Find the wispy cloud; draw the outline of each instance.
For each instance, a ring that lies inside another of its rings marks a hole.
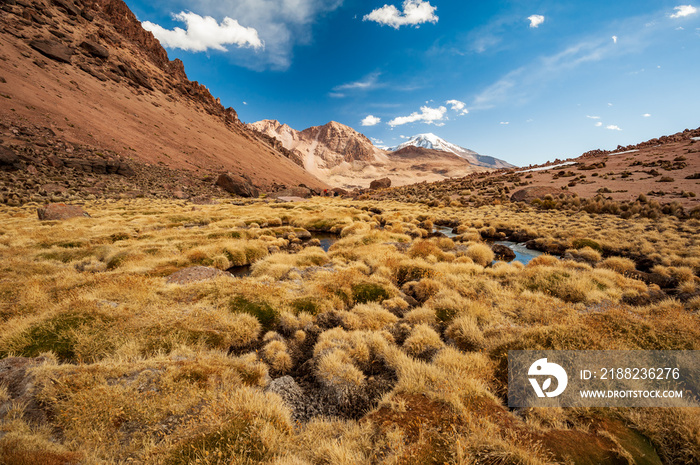
[[[402,26],[417,26],[424,23],[437,23],[439,18],[435,14],[436,7],[431,5],[429,1],[417,0],[405,0],[403,3],[403,11],[399,11],[394,5],[386,5],[371,12],[363,17],[363,21],[373,21],[383,25],[387,25],[397,29]]]
[[[612,37],[613,43],[615,43],[616,44],[618,40],[618,36],[614,35]]]
[[[530,28],[537,28],[545,21],[545,17],[542,15],[532,15],[527,18],[530,22]]]
[[[609,130],[622,131],[622,130],[619,126],[615,125],[607,125],[606,128],[607,129]]]
[[[691,5],[682,5],[674,7],[674,10],[676,13],[670,15],[670,17],[675,19],[689,16],[697,13],[697,8]]]
[[[422,106],[419,112],[415,112],[410,115],[395,118],[387,123],[391,128],[409,123],[422,122],[426,124],[433,124],[439,126],[445,125],[441,123],[446,117],[447,108],[443,106],[437,108],[433,108],[426,106]]]
[[[647,113],[646,113],[642,115],[644,118],[648,118],[652,116],[651,114]]]
[[[372,115],[368,115],[361,121],[361,125],[364,126],[374,126],[380,123],[381,119]]]
[[[508,125],[511,123],[507,121],[502,121],[498,124],[503,125]]]
[[[181,12],[172,16],[175,20],[185,23],[187,30],[177,27],[171,30],[166,29],[157,24],[145,20],[142,24],[143,28],[153,33],[164,47],[189,51],[202,52],[212,49],[225,52],[229,50],[224,46],[231,45],[242,47],[264,48],[264,44],[259,38],[257,30],[251,27],[241,26],[238,21],[226,16],[220,24],[211,16],[201,16],[191,12]]]
[[[588,66],[594,63],[634,53],[639,53],[652,44],[659,30],[666,26],[663,11],[655,14],[635,17],[615,25],[620,37],[624,34],[625,40],[615,42],[609,39],[611,35],[602,36],[598,33],[585,38],[576,43],[567,45],[556,53],[535,58],[526,64],[507,73],[475,95],[469,105],[470,110],[482,110],[504,105],[520,105],[530,102],[538,97],[540,93],[546,90],[549,83],[572,75],[572,72],[584,66]]]
[[[367,90],[372,89],[378,87],[379,83],[379,79],[380,73],[373,73],[360,80],[335,86],[333,89],[334,92],[341,92],[349,90]]]
[[[452,99],[454,100],[450,100],[446,101],[446,104],[450,105],[452,110],[456,111],[457,113],[461,115],[465,115],[469,113],[468,109],[466,107],[466,103],[456,100]]]
[[[600,116],[595,116],[587,115],[586,118],[597,120],[600,119]]]
[[[600,122],[596,122],[595,125],[597,127],[602,127],[603,125],[603,123],[599,121]]]

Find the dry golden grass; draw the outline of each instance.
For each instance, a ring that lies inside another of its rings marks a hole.
[[[0,355],[29,357],[50,354],[49,361],[30,370],[34,381],[30,395],[50,419],[42,425],[31,424],[29,407],[13,403],[12,390],[0,385],[0,463],[43,463],[223,463],[315,464],[320,463],[567,463],[551,434],[575,434],[579,443],[590,442],[591,421],[621,421],[648,436],[666,463],[689,463],[698,441],[697,415],[679,409],[536,411],[517,416],[504,408],[504,353],[519,349],[700,349],[698,221],[664,216],[656,221],[500,206],[432,208],[404,203],[314,199],[297,205],[256,202],[240,206],[225,203],[195,207],[183,201],[102,201],[84,205],[93,217],[40,223],[31,207],[0,210]],[[336,417],[318,416],[295,424],[294,407],[266,390],[270,380],[290,374],[306,392],[318,390],[338,408]],[[545,254],[527,264],[493,262],[493,253],[482,237],[505,230],[521,231],[546,250],[568,252],[573,260]],[[252,263],[251,276],[227,276],[186,284],[167,284],[166,276],[195,264],[223,269]],[[659,301],[659,288],[630,277],[639,256],[648,260],[650,273],[678,280],[675,297]],[[457,238],[426,238],[433,224],[459,224]],[[326,253],[308,232],[333,232],[338,239]],[[612,444],[621,430],[610,427],[600,434]]]

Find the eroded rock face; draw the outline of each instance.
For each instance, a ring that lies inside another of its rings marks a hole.
[[[386,178],[382,178],[377,180],[372,181],[370,184],[370,189],[373,190],[379,189],[383,189],[391,187],[391,181],[392,180],[387,177]]]
[[[525,202],[529,203],[536,198],[543,199],[547,195],[551,195],[556,198],[562,191],[556,188],[547,186],[530,186],[515,192],[511,197],[511,202]]]
[[[37,210],[39,220],[45,221],[58,220],[65,220],[76,217],[90,217],[90,215],[77,205],[67,205],[63,203],[51,203]]]
[[[218,178],[215,184],[228,192],[243,197],[259,197],[259,191],[250,181],[243,177],[232,173],[223,173]]]
[[[72,47],[69,47],[59,42],[51,40],[34,40],[29,43],[30,47],[31,47],[39,52],[43,55],[51,59],[64,63],[71,63],[71,59],[75,51]]]

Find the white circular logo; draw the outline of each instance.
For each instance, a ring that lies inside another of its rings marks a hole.
[[[567,386],[568,378],[566,371],[559,365],[555,363],[549,363],[545,357],[534,362],[529,368],[528,375],[539,377],[546,377],[540,386],[537,378],[528,378],[538,397],[542,398],[547,397],[556,397],[563,393]],[[552,386],[552,378],[557,379],[557,384],[556,389],[550,392],[549,390]]]

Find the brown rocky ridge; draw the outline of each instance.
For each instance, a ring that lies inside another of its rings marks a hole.
[[[2,20],[0,27],[0,144],[4,149],[0,157],[0,195],[5,203],[18,204],[40,195],[40,187],[49,183],[73,191],[70,195],[83,194],[88,187],[96,192],[87,195],[105,195],[156,196],[226,194],[213,184],[219,174],[229,172],[247,177],[255,187],[266,190],[303,184],[317,190],[328,187],[296,163],[291,153],[269,138],[258,135],[241,124],[234,109],[224,107],[202,84],[188,80],[181,60],[172,60],[151,33],[145,30],[122,0],[24,0],[1,2]]]
[[[251,130],[275,140],[293,154],[294,160],[308,171],[329,184],[349,189],[356,188],[366,188],[376,179],[389,177],[394,185],[404,185],[425,181],[429,182],[464,176],[474,172],[488,171],[486,167],[476,165],[452,153],[415,147],[410,147],[394,152],[378,148],[364,135],[347,126],[334,121],[322,126],[317,126],[298,131],[287,125],[274,120],[263,120],[247,125]]]

